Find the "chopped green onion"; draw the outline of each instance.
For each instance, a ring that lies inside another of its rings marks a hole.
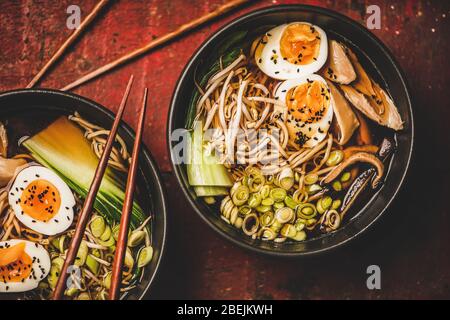
[[[148,247],[143,247],[139,252],[138,254],[137,265],[140,269],[141,268],[145,266],[152,260],[153,254],[153,248],[150,246],[146,246]]]
[[[329,166],[329,167],[338,165],[343,159],[344,155],[342,151],[340,150],[335,150],[331,152],[326,162],[326,165]]]
[[[307,235],[306,234],[304,231],[301,231],[297,232],[295,236],[291,239],[298,241],[303,241],[305,240]]]
[[[294,225],[286,223],[287,224],[283,225],[282,229],[280,230],[280,234],[285,237],[292,238],[297,234],[297,230]]]
[[[261,205],[257,207],[256,206],[256,210],[261,213],[264,213],[271,210],[271,207],[269,206]]]
[[[340,177],[341,182],[345,182],[349,181],[351,177],[351,173],[349,172],[344,172],[341,177],[341,179]]]
[[[262,200],[261,204],[265,206],[269,206],[273,205],[275,201],[271,198],[266,198]]]
[[[317,213],[316,209],[314,205],[310,203],[306,203],[302,204],[299,204],[296,209],[296,214],[298,218],[307,219],[305,220],[313,218],[316,214]]]
[[[233,187],[230,192],[231,194],[233,203],[237,206],[240,206],[246,203],[250,195],[249,189],[247,186],[243,185],[239,182],[233,186]]]
[[[250,208],[255,208],[261,204],[261,198],[260,194],[256,193],[252,193],[248,201],[248,204]]]
[[[279,188],[275,188],[270,191],[270,197],[275,201],[283,201],[285,198],[287,194],[285,189]]]
[[[314,194],[322,190],[322,187],[320,185],[316,184],[314,184],[306,186],[306,190],[308,194]]]
[[[336,182],[335,180],[332,184],[333,189],[338,192],[342,190],[342,186],[341,182],[336,180]]]
[[[339,199],[337,199],[333,201],[332,204],[331,208],[334,210],[340,209],[339,208],[341,205],[342,201]]]
[[[304,181],[306,185],[310,185],[315,184],[318,180],[319,178],[317,174],[311,173],[312,174],[307,174],[304,179]]]
[[[298,204],[291,196],[286,196],[284,200],[285,204],[292,209],[295,209]]]
[[[276,203],[275,201],[273,205],[274,209],[279,209],[285,207],[285,205],[283,201],[277,201]]]
[[[326,196],[321,198],[317,201],[317,202],[316,206],[317,210],[320,214],[323,214],[331,205],[333,200],[332,199],[330,196]]]
[[[275,220],[282,224],[286,223],[290,221],[294,218],[294,210],[288,207],[284,207],[279,209],[275,212]]]

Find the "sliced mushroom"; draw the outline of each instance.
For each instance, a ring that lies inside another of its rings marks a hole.
[[[399,130],[403,129],[403,122],[397,108],[389,96],[377,83],[373,83],[373,88],[375,89],[377,100],[372,99],[373,103],[379,104],[380,102],[384,107],[385,111],[382,117],[384,125],[395,130]]]
[[[345,169],[354,164],[358,162],[363,162],[368,163],[374,166],[377,171],[377,174],[372,183],[372,187],[376,188],[382,177],[384,172],[384,166],[381,160],[374,155],[370,153],[364,152],[357,152],[346,159],[333,169],[324,179],[324,183],[329,184],[339,176]]]
[[[346,159],[350,157],[352,155],[358,152],[365,152],[375,154],[378,152],[379,148],[378,146],[374,145],[363,145],[359,146],[352,146],[348,147],[343,150],[344,155],[344,159]]]
[[[331,40],[329,43],[329,47],[328,62],[326,67],[324,70],[324,76],[328,79],[334,82],[342,84],[348,84],[356,79],[356,74],[353,66],[346,52],[348,50],[344,46],[335,40]]]
[[[357,77],[356,81],[352,84],[353,87],[359,91],[370,97],[371,96],[375,95],[375,92],[372,86],[372,81],[371,79],[365,71],[361,64],[359,62],[355,54],[351,50],[347,48],[347,52],[351,62],[355,69]]]
[[[355,131],[359,126],[359,122],[356,116],[348,102],[334,85],[329,81],[327,81],[328,87],[329,87],[333,102],[334,113],[336,117],[338,136],[337,134],[339,144],[342,145],[346,144],[350,139]]]
[[[7,157],[8,141],[6,130],[3,123],[1,121],[0,123],[0,155],[5,158]]]
[[[345,96],[351,103],[354,106],[369,118],[381,125],[386,126],[395,130],[399,130],[403,129],[403,123],[397,109],[390,98],[387,95],[379,86],[375,84],[374,88],[376,88],[380,98],[376,94],[375,98],[369,98],[361,92],[360,92],[352,86],[344,85],[339,86],[343,91]],[[386,110],[381,114],[378,113],[375,105],[379,104],[383,104]]]
[[[9,159],[2,157],[0,157],[0,187],[5,187],[14,176],[17,168],[26,164],[26,161],[23,159]]]

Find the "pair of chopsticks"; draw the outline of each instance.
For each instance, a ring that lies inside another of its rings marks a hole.
[[[77,253],[85,232],[92,210],[94,202],[104,174],[108,164],[108,160],[115,140],[118,129],[127,101],[133,81],[133,76],[131,76],[114,121],[103,152],[95,172],[94,178],[92,182],[79,217],[75,232],[67,252],[65,261],[60,274],[53,296],[53,300],[61,300],[66,289],[67,279],[71,270],[69,269],[74,263]],[[133,198],[135,187],[136,175],[138,168],[138,159],[144,125],[148,91],[145,87],[143,98],[135,140],[133,148],[132,157],[128,175],[124,202],[120,224],[118,239],[116,245],[116,251],[114,259],[109,297],[112,300],[118,300],[120,293],[120,287],[122,276],[122,271],[128,238],[128,230],[130,218],[130,214],[133,204]]]
[[[135,50],[83,76],[79,79],[65,86],[60,90],[70,90],[117,67],[122,65],[139,56],[150,51],[155,48],[159,47],[180,36],[211,20],[212,20],[251,0],[233,0],[226,3],[215,10],[207,14],[181,26],[175,30],[162,36]],[[101,0],[92,11],[80,25],[80,26],[63,44],[52,57],[37,74],[27,86],[27,88],[33,87],[59,58],[61,57],[63,53],[76,39],[84,30],[95,17],[108,2],[108,0]]]

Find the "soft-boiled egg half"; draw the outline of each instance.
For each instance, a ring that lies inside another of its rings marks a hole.
[[[35,231],[45,235],[54,235],[63,232],[71,226],[74,216],[74,207],[76,203],[73,193],[67,185],[59,176],[49,169],[41,166],[32,165],[19,172],[10,187],[8,196],[10,205],[19,221],[27,227]]]
[[[328,45],[326,33],[319,27],[306,22],[294,22],[275,27],[262,36],[258,45],[255,51],[255,60],[258,66],[264,73],[273,78],[283,80],[297,78],[300,76],[312,74],[319,70],[326,63],[328,52]]]
[[[312,148],[320,142],[326,137],[333,118],[333,103],[330,91],[325,80],[321,76],[314,74],[284,81],[278,87],[275,93],[275,97],[281,101],[285,102],[288,110],[287,114],[286,125],[288,130],[290,142],[301,147]]]
[[[49,254],[40,244],[23,240],[9,240],[0,242],[0,292],[4,293],[13,292],[22,292],[35,289],[38,285],[49,273],[51,265]]]

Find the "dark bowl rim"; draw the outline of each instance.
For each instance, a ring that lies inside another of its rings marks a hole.
[[[160,247],[160,252],[158,261],[147,285],[138,296],[140,301],[143,299],[156,279],[160,266],[164,257],[167,235],[167,205],[166,194],[158,167],[151,153],[144,142],[141,145],[141,150],[144,156],[145,160],[148,164],[150,169],[155,176],[158,191],[161,197],[162,211],[157,214],[162,216],[163,229],[162,240]],[[11,96],[34,93],[47,95],[62,96],[70,99],[74,99],[88,105],[102,113],[112,120],[115,118],[115,114],[104,106],[90,99],[74,93],[48,88],[32,88],[30,89],[17,89],[5,91],[0,93],[0,100],[4,97]],[[130,137],[135,138],[135,131],[123,120],[121,120],[119,128],[125,131]]]
[[[206,224],[223,237],[242,248],[265,255],[281,257],[301,257],[318,255],[325,252],[329,252],[348,244],[352,240],[358,237],[379,220],[396,197],[400,190],[408,173],[412,156],[414,145],[414,121],[411,98],[410,89],[403,72],[393,55],[384,43],[368,30],[356,21],[336,11],[321,7],[309,5],[297,4],[288,4],[284,5],[268,6],[244,14],[227,23],[214,32],[199,46],[186,64],[177,82],[173,92],[168,115],[167,138],[167,145],[172,168],[175,174],[178,183],[191,206]],[[392,64],[401,81],[401,85],[406,93],[407,102],[410,119],[411,137],[409,153],[403,173],[392,195],[379,212],[368,224],[346,239],[333,245],[312,251],[304,252],[284,252],[264,249],[245,243],[221,230],[212,223],[197,206],[191,197],[187,187],[182,180],[180,170],[180,165],[175,165],[171,150],[171,145],[170,136],[174,125],[173,121],[175,109],[175,104],[182,86],[193,64],[197,61],[205,47],[206,47],[230,29],[238,25],[245,20],[275,12],[285,12],[290,10],[302,10],[324,15],[334,18],[359,30],[375,44],[388,59]]]

